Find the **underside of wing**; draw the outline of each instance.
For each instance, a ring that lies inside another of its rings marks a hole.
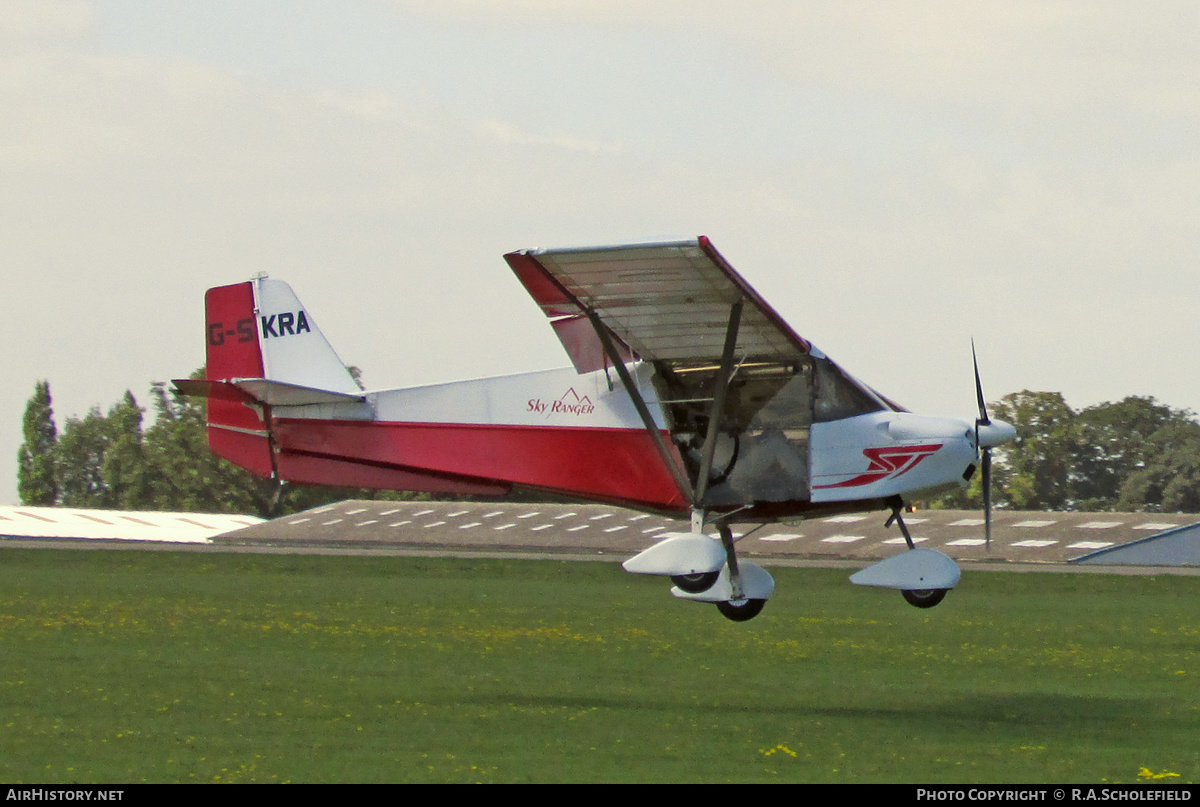
[[[736,353],[740,362],[790,362],[809,354],[810,348],[732,268],[704,236],[693,240],[620,246],[514,252],[504,256],[548,317],[557,322],[594,312],[613,335],[643,360],[677,366],[702,366],[720,361],[732,305],[743,302]]]
[[[800,502],[810,499],[809,442],[812,423],[887,408],[886,402],[844,373],[790,328],[703,236],[693,240],[605,247],[521,251],[504,257],[550,320],[580,373],[637,359],[652,365],[655,400],[667,417],[672,439],[687,466],[694,506],[735,508],[763,502]]]

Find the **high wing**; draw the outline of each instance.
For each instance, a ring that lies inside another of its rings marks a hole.
[[[706,237],[692,240],[617,246],[513,252],[504,257],[548,317],[580,373],[611,367],[621,375],[625,362],[638,359],[653,366],[656,401],[667,415],[671,435],[687,466],[694,507],[740,507],[752,502],[800,502],[810,498],[810,431],[812,424],[890,408],[880,397],[844,373],[791,328],[725,260]]]
[[[742,303],[736,352],[740,362],[788,364],[808,355],[811,345],[796,334],[725,260],[705,236],[690,240],[646,244],[514,252],[504,257],[561,334],[563,320],[579,320],[592,310],[611,333],[641,359],[678,368],[712,365],[720,362],[732,306]],[[574,359],[573,345],[563,341]],[[599,367],[580,367],[582,373]]]

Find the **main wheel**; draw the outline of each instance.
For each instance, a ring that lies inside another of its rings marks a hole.
[[[672,583],[684,592],[696,594],[705,591],[712,587],[718,579],[720,571],[713,572],[671,576]]]
[[[931,608],[939,604],[944,598],[949,589],[924,589],[922,590],[902,590],[902,594],[907,602],[917,608]]]
[[[715,603],[721,614],[731,621],[740,622],[748,621],[758,615],[766,603],[766,599],[745,599],[736,601],[719,601]]]

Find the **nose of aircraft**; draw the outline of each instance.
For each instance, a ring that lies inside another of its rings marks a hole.
[[[1016,433],[1015,428],[1007,422],[996,420],[985,423],[977,424],[978,444],[980,448],[992,448],[1010,442],[1015,439]]]

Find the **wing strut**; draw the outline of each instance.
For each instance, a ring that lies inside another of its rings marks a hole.
[[[741,316],[743,301],[739,298],[731,308],[719,371],[715,380],[716,386],[710,408],[705,440],[702,452],[702,460],[693,501],[693,509],[701,509],[705,502],[712,463],[728,390],[732,377],[732,368]]]
[[[639,415],[646,430],[652,439],[664,463],[671,473],[681,492],[686,495],[692,490],[692,486],[674,461],[650,412],[639,390],[610,337],[608,331],[594,310],[587,306],[581,306],[592,325],[607,355],[615,368]]]

